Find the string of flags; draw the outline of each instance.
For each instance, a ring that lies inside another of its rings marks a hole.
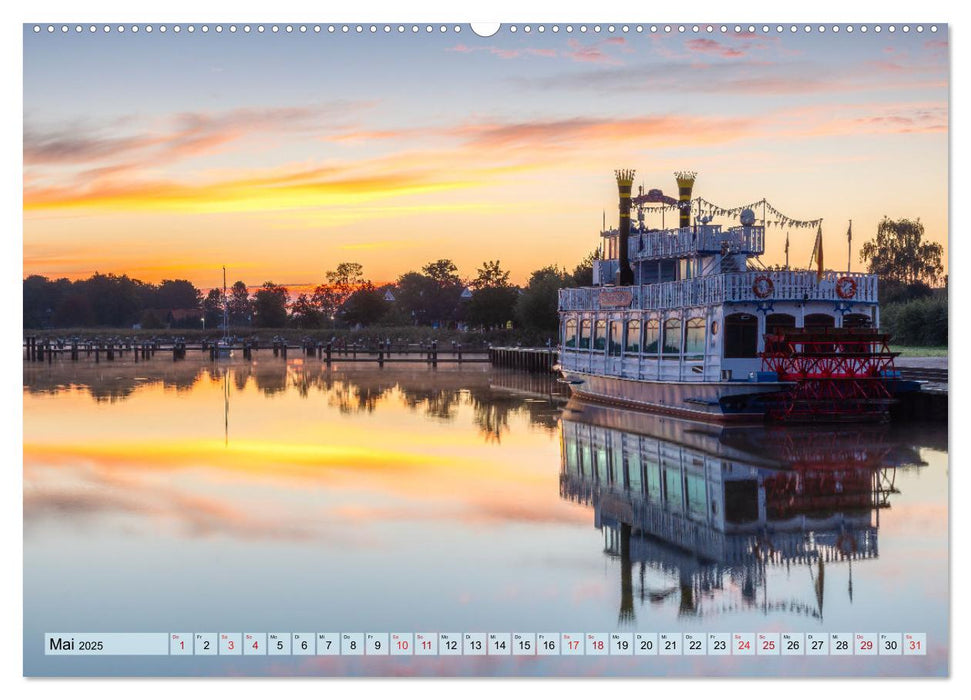
[[[755,202],[729,208],[723,207],[699,197],[691,200],[692,209],[703,215],[729,217],[736,217],[745,209],[750,209],[757,214],[764,213],[766,227],[776,226],[782,228],[813,228],[821,225],[822,219],[802,220],[796,219],[781,212],[764,198]],[[655,213],[663,211],[679,211],[681,206],[680,204],[663,204],[639,207],[642,211]]]

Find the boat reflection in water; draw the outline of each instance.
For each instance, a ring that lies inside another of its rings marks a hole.
[[[563,413],[562,428],[560,493],[563,498],[593,507],[594,526],[603,531],[605,554],[621,562],[620,622],[633,622],[636,604],[678,604],[679,617],[759,609],[767,615],[791,614],[823,619],[824,581],[828,566],[850,567],[847,594],[852,602],[852,562],[877,558],[880,509],[889,508],[897,466],[922,464],[916,451],[890,439],[890,426],[856,426],[831,432],[777,427],[721,427],[590,404],[572,398]],[[793,595],[791,590],[777,597],[765,585],[772,568],[798,567],[806,573],[806,595]]]

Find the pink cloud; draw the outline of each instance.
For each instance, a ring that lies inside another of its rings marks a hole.
[[[715,55],[727,58],[733,58],[745,55],[745,50],[726,46],[714,40],[705,38],[697,38],[686,41],[685,45],[688,50],[693,52],[707,54]]]

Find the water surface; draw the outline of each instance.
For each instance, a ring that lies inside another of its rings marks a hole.
[[[565,401],[551,381],[476,365],[374,369],[258,356],[254,363],[168,360],[26,364],[24,371],[24,671],[30,675],[328,674],[515,675],[939,675],[947,673],[948,632],[947,439],[945,426],[730,430]],[[926,632],[927,657],[349,658],[345,657],[77,658],[43,656],[44,631],[287,632],[634,632]]]

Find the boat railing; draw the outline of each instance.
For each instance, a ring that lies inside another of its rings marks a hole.
[[[723,231],[720,226],[703,225],[670,230],[654,231],[632,232],[629,242],[629,255],[631,260],[635,261],[693,256],[701,254],[738,253],[753,255],[761,255],[764,251],[764,230],[761,226],[735,227]]]
[[[828,301],[858,303],[877,303],[878,280],[876,275],[863,273],[825,272],[820,278],[815,271],[776,270],[772,271],[753,271],[704,276],[685,280],[626,287],[608,286],[560,289],[559,310],[591,311],[629,308],[646,309],[660,309],[719,304],[727,302]]]

